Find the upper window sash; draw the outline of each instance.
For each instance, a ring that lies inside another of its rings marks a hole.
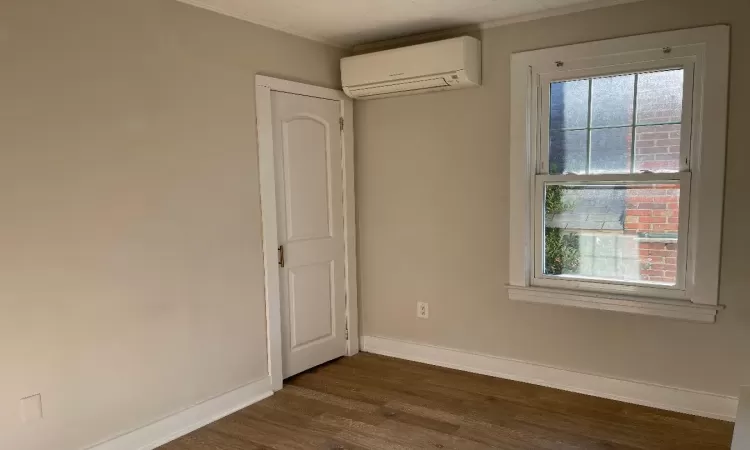
[[[537,136],[534,140],[537,144],[536,174],[549,174],[550,113],[550,95],[552,83],[600,77],[634,74],[644,72],[677,69],[683,69],[683,90],[680,144],[680,171],[690,171],[691,144],[693,116],[693,94],[694,86],[695,56],[641,62],[627,63],[602,67],[588,67],[584,69],[575,69],[559,70],[553,73],[539,74],[537,83],[539,87],[537,95],[539,99],[536,121],[538,125],[536,130]],[[632,126],[636,125],[636,112],[634,108]],[[638,94],[636,89],[634,97]]]

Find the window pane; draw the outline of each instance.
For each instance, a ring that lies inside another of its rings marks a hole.
[[[577,131],[550,131],[549,166],[549,174],[556,174],[571,173],[578,174],[586,174],[587,160],[588,130],[579,130]]]
[[[628,126],[633,124],[633,116],[635,75],[625,75],[592,79],[591,126],[596,127]]]
[[[681,122],[682,110],[684,69],[640,74],[638,78],[637,113],[637,124],[669,123]]]
[[[632,127],[624,127],[622,128],[613,128],[597,129],[591,130],[591,155],[590,168],[589,172],[593,174],[616,173],[630,173]]]
[[[550,89],[550,129],[577,128],[586,128],[588,120],[588,106],[589,84],[589,80],[572,81],[552,83]]]
[[[671,286],[676,285],[677,269],[677,245],[679,222],[679,184],[592,185],[583,184],[545,185],[544,268],[545,275],[571,278],[640,283]]]
[[[662,125],[658,126],[640,126],[636,127],[635,157],[635,172],[647,171],[652,172],[672,173],[680,171],[680,139],[681,129],[680,125]]]

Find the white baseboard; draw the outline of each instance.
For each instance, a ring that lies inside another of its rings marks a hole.
[[[88,450],[152,450],[164,444],[187,434],[272,395],[270,379],[267,377],[201,403],[182,411],[130,432],[93,446]]]
[[[624,380],[576,372],[522,361],[475,353],[378,337],[366,336],[361,339],[363,351],[491,376],[555,388],[568,391],[678,412],[728,421],[734,421],[737,412],[738,398],[641,382]]]

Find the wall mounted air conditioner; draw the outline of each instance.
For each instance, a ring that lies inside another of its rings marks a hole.
[[[378,52],[343,58],[341,62],[341,70],[343,89],[348,96],[357,99],[369,99],[478,86],[481,85],[481,44],[477,39],[467,36]]]

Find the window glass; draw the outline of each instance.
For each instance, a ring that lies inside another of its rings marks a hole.
[[[571,129],[583,129],[587,128],[588,121],[589,95],[589,80],[574,81],[558,83],[553,83],[550,92],[550,130]]]
[[[549,173],[554,174],[572,173],[577,174],[585,174],[588,166],[588,130],[569,130],[567,131],[550,131],[550,150]]]
[[[637,125],[649,124],[680,123],[682,114],[683,84],[684,71],[682,69],[639,74],[637,89]]]
[[[620,128],[612,128],[594,129],[590,131],[590,148],[591,148],[588,172],[592,174],[623,173],[630,173],[630,168],[632,129],[631,127],[622,127]]]
[[[671,70],[592,78],[550,83],[549,174],[607,174],[653,172],[674,173],[680,171],[680,144],[684,69]]]
[[[677,270],[680,189],[678,184],[621,184],[599,185],[571,183],[561,184],[547,184],[545,185],[544,226],[544,274],[548,276],[623,282],[635,282],[654,285],[675,286]]]
[[[633,124],[633,114],[635,82],[635,75],[618,76],[597,78],[591,79],[591,89],[592,93],[591,106],[591,127],[611,127],[628,126]]]
[[[634,160],[634,168],[636,173],[643,172],[678,172],[680,168],[681,132],[680,124],[669,124],[671,125],[636,126]]]

